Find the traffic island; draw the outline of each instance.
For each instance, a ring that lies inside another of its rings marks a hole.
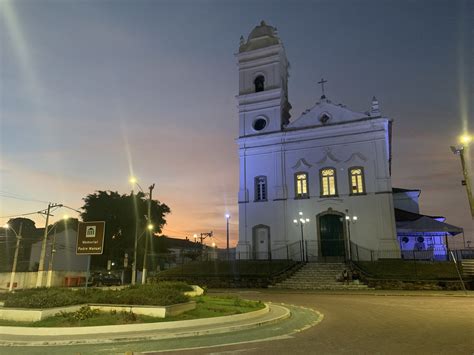
[[[40,346],[111,343],[123,341],[154,340],[197,336],[209,334],[220,334],[258,327],[283,320],[289,318],[291,314],[289,309],[281,305],[265,304],[265,308],[255,311],[236,315],[199,319],[158,323],[89,327],[45,328],[21,327],[0,326],[0,346]]]

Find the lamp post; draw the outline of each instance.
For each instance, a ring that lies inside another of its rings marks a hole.
[[[293,222],[294,224],[298,224],[300,225],[301,235],[301,248],[302,260],[303,262],[307,262],[305,255],[304,235],[304,229],[303,231],[304,224],[309,222],[311,220],[308,218],[303,218],[303,212],[300,211],[299,214],[299,219],[294,219]]]
[[[346,208],[346,214],[345,218],[347,226],[348,236],[348,241],[347,239],[348,247],[347,249],[348,251],[349,260],[352,260],[351,249],[351,228],[350,226],[351,222],[355,224],[358,220],[358,216],[354,215],[349,215],[349,212]]]
[[[229,224],[230,214],[228,213],[225,215],[226,219],[226,242],[227,242],[226,246],[227,260],[229,260]]]
[[[152,231],[154,227],[151,221],[151,210],[152,192],[156,184],[152,184],[149,188],[149,193],[145,193],[139,184],[135,177],[131,177],[129,180],[132,185],[132,195],[133,193],[133,186],[136,185],[144,195],[148,195],[148,200],[147,223],[147,229],[145,233],[145,243],[143,260],[142,277],[142,284],[146,283],[147,266],[148,240],[151,236]],[[138,241],[138,216],[136,200],[134,198],[135,204],[136,225],[135,232],[134,255],[134,261],[132,265],[132,284],[134,285],[136,282],[137,255]]]
[[[135,220],[134,246],[134,256],[133,258],[132,269],[131,284],[134,285],[136,284],[137,258],[138,235],[138,218],[137,205],[135,196],[134,191],[134,185],[138,183],[137,182],[136,178],[132,177],[128,180],[132,185],[132,189],[131,193],[134,206]]]
[[[145,237],[145,242],[144,257],[143,261],[142,280],[142,284],[146,284],[147,264],[148,243],[151,238],[151,237],[154,227],[151,221],[151,210],[152,192],[155,186],[155,184],[153,184],[149,186],[149,189],[147,219],[148,224],[147,225],[147,233]]]
[[[19,231],[18,235],[16,232],[12,227],[7,224],[6,224],[2,227],[6,229],[10,229],[14,232],[16,239],[16,245],[14,257],[11,274],[9,286],[9,292],[13,291],[13,286],[16,272],[18,257],[19,250],[21,238],[22,228],[22,223],[20,223]]]
[[[466,190],[470,207],[471,215],[474,220],[474,199],[472,193],[472,187],[469,173],[466,166],[464,153],[466,148],[473,141],[473,137],[468,134],[463,134],[459,139],[461,146],[452,146],[450,147],[453,153],[460,156],[461,164],[462,169],[464,178],[463,183],[466,187]]]

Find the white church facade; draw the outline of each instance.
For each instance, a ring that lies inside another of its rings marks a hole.
[[[286,257],[301,258],[307,261],[351,259],[351,244],[370,250],[395,250],[389,257],[401,257],[400,244],[397,236],[391,178],[391,120],[380,112],[377,101],[374,97],[367,113],[354,112],[343,105],[334,103],[323,94],[318,102],[299,117],[290,121],[290,104],[288,100],[288,62],[283,45],[274,27],[267,25],[263,22],[250,33],[246,41],[242,38],[237,56],[239,75],[239,93],[237,97],[239,114],[239,133],[240,183],[238,196],[239,208],[239,239],[237,250],[239,257],[261,259]]]

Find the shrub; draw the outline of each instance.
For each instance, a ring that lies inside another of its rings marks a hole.
[[[72,322],[81,321],[91,318],[99,314],[99,310],[93,310],[88,306],[83,306],[78,310],[74,312],[60,312],[60,315],[66,318]]]
[[[169,289],[173,289],[178,291],[183,292],[193,291],[193,288],[191,286],[184,282],[176,281],[160,281],[157,283],[150,284],[153,285],[160,287],[158,288]]]
[[[7,295],[4,302],[4,307],[33,308],[51,308],[85,303],[85,300],[81,292],[75,292],[71,290],[58,288],[39,288],[41,289],[21,290]]]
[[[49,308],[89,303],[116,304],[148,305],[161,306],[187,302],[189,298],[182,293],[193,289],[186,284],[181,282],[161,282],[158,284],[151,284],[131,286],[120,290],[112,290],[90,289],[85,294],[84,290],[74,290],[63,288],[44,288],[18,291],[8,294],[5,298],[5,307],[32,308]]]
[[[138,319],[137,315],[135,313],[131,312],[122,311],[120,315],[124,323],[135,323]]]

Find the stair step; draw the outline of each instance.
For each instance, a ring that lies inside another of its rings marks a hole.
[[[365,290],[369,289],[367,285],[363,284],[345,284],[335,279],[339,278],[342,274],[343,270],[349,267],[343,263],[308,263],[290,277],[285,280],[281,281],[274,286],[275,288],[290,289],[327,290]]]

